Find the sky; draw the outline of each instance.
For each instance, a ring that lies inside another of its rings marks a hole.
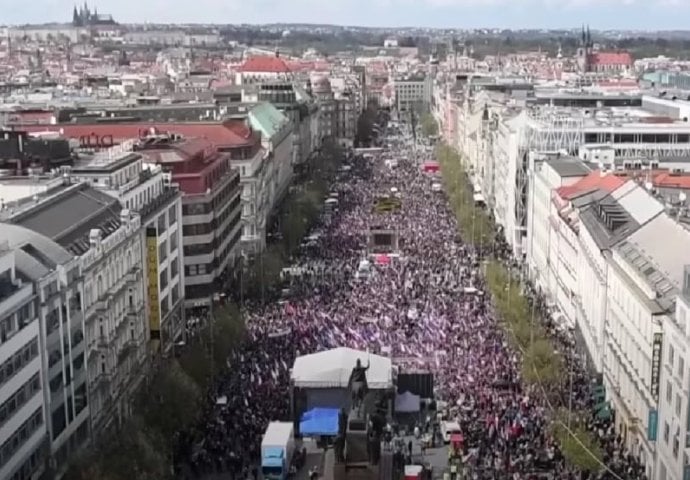
[[[119,23],[314,23],[391,27],[409,26],[463,28],[577,28],[585,22],[593,29],[635,29],[644,30],[689,29],[690,0],[143,0],[92,0],[91,7],[96,7],[99,13],[111,13]],[[61,22],[71,21],[73,4],[71,0],[0,0],[0,5],[11,2],[11,8],[1,8],[0,22],[8,24]]]

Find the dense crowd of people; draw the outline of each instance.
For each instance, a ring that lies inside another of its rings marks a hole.
[[[511,349],[496,319],[483,280],[480,254],[458,238],[456,221],[444,194],[430,187],[440,180],[422,170],[422,163],[433,159],[430,149],[411,149],[410,136],[400,132],[386,139],[391,145],[383,155],[398,160],[394,164],[379,158],[351,157],[332,191],[337,194],[337,208],[324,217],[303,248],[289,281],[289,293],[283,301],[261,307],[254,305],[246,309],[248,340],[229,360],[231,369],[208,393],[208,407],[200,428],[203,441],[196,444],[181,438],[179,456],[188,460],[194,476],[211,472],[226,472],[236,479],[258,478],[261,436],[269,421],[289,419],[289,370],[297,356],[342,346],[391,355],[400,369],[423,367],[433,371],[437,400],[447,406],[446,417],[459,421],[465,437],[464,465],[472,478],[526,478],[542,474],[552,478],[587,478],[591,475],[568,468],[558,445],[546,426],[548,413],[543,393],[520,385],[520,354]],[[538,293],[531,290],[529,299],[542,314],[573,376],[552,397],[572,400],[581,411],[591,410],[591,385],[588,375],[579,367],[571,333],[552,324]],[[600,471],[603,478],[643,479],[645,469],[626,453],[609,420],[599,421],[593,416],[589,420],[604,449],[606,469]],[[367,256],[372,227],[397,230],[399,255]],[[401,207],[382,213],[372,207],[383,197],[396,197]],[[364,258],[372,262],[369,270],[359,275]],[[498,244],[494,252],[508,251]]]

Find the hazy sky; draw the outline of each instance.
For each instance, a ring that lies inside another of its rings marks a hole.
[[[690,0],[142,0],[101,0],[92,4],[101,13],[110,13],[120,22],[142,22],[259,23],[288,22],[323,23],[377,26],[483,27],[506,27],[511,28],[531,27],[544,28],[575,27],[588,22],[595,29],[618,28],[643,29],[689,29]],[[36,23],[71,20],[73,3],[69,0],[0,0],[0,4],[11,3],[11,8],[3,8],[0,18],[1,23]]]

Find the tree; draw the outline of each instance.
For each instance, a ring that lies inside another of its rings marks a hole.
[[[193,341],[189,342],[179,361],[183,370],[199,387],[204,392],[211,384],[215,374],[225,369],[227,365],[226,361],[231,352],[241,344],[245,337],[246,330],[241,314],[237,306],[231,303],[215,306],[212,314],[213,325],[207,324]]]
[[[246,327],[241,313],[235,304],[229,303],[215,307],[213,314],[214,323],[213,328],[213,335],[215,362],[225,369],[227,359],[231,352],[237,348],[245,338],[246,332]]]
[[[195,422],[199,413],[202,397],[200,388],[194,381],[181,367],[177,361],[171,361],[169,365],[157,372],[150,386],[143,394],[141,400],[142,413],[145,424],[155,433],[159,435],[167,446],[171,446],[173,437],[176,432],[187,428]]]
[[[562,454],[568,463],[579,469],[591,472],[596,472],[600,470],[602,466],[603,453],[601,448],[597,443],[595,439],[585,427],[583,422],[576,417],[573,422],[573,417],[566,409],[561,409],[555,414],[555,419],[552,425],[552,433],[559,442]]]
[[[438,135],[438,126],[436,121],[431,113],[427,113],[422,116],[421,121],[421,126],[422,132],[426,137],[430,137]]]
[[[378,106],[374,101],[370,101],[366,108],[359,117],[357,127],[357,131],[355,139],[355,143],[360,146],[369,145],[375,133],[374,128],[377,118],[378,110]]]
[[[139,417],[132,417],[117,433],[97,441],[93,448],[83,451],[74,459],[65,476],[66,480],[130,480],[136,478],[145,478],[155,480],[169,479],[169,462],[161,452],[161,440],[155,437]]]

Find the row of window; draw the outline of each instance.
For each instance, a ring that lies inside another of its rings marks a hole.
[[[175,257],[171,259],[170,268],[165,268],[160,271],[159,276],[159,288],[161,291],[165,289],[169,283],[174,281],[177,276],[179,272],[179,256],[175,256]]]
[[[0,406],[0,427],[3,425],[33,397],[37,393],[41,390],[40,378],[38,373],[36,373],[4,402]]]
[[[30,480],[35,472],[42,465],[44,460],[45,450],[40,444],[32,453],[30,456],[12,476],[10,480]]]
[[[32,303],[27,303],[15,312],[0,320],[0,344],[4,343],[30,323],[32,316]]]
[[[686,143],[690,141],[690,135],[686,134],[658,133],[637,133],[615,134],[600,132],[585,133],[585,143],[661,143]]]
[[[52,413],[52,436],[53,440],[57,439],[61,433],[65,430],[67,424],[71,424],[79,413],[87,406],[86,386],[86,382],[83,382],[80,386],[75,389],[74,402],[72,396],[69,396],[66,403],[61,403]],[[72,381],[68,378],[66,383]]]
[[[190,276],[205,275],[213,272],[219,263],[219,259],[224,259],[232,248],[237,244],[241,236],[241,229],[227,245],[224,250],[217,255],[211,263],[185,266],[185,275]],[[195,249],[195,251],[204,251],[204,253],[211,253],[216,247],[224,242],[239,223],[242,215],[238,212],[233,219],[228,224],[224,230],[216,237],[212,243],[201,245],[199,249]],[[188,247],[184,247],[186,253]]]
[[[12,459],[14,455],[26,442],[43,424],[43,418],[42,407],[39,407],[11,436],[11,437],[4,442],[0,448],[0,467],[4,466]]]
[[[11,378],[25,366],[38,356],[38,338],[36,336],[13,355],[0,365],[0,387],[10,380]]]
[[[167,216],[165,212],[160,215],[157,220],[157,231],[159,235],[163,233],[167,230],[168,226],[172,227],[176,223],[177,219],[177,214],[176,205],[173,205],[167,210]]]
[[[213,233],[218,226],[223,224],[228,217],[234,211],[238,209],[241,201],[240,196],[237,196],[222,212],[219,216],[206,223],[192,224],[183,226],[183,236],[205,235]]]
[[[158,250],[158,262],[161,263],[168,257],[168,254],[173,255],[177,249],[178,243],[178,238],[176,234],[174,234],[169,237],[169,241],[164,239],[160,244]],[[169,249],[167,248],[169,244]]]

